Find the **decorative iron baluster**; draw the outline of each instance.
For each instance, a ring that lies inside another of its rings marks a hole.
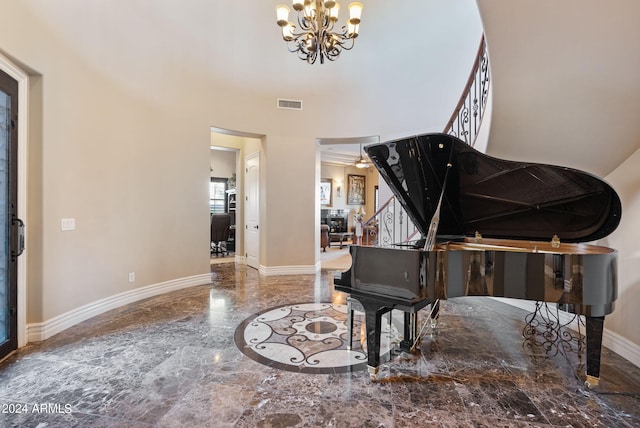
[[[484,113],[489,92],[490,76],[488,57],[484,36],[483,35],[478,52],[478,53],[468,80],[458,104],[444,130],[444,132],[454,136],[473,146],[479,130]]]

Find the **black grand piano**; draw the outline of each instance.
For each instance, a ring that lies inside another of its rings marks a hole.
[[[439,299],[476,295],[495,296],[556,303],[561,310],[585,316],[587,351],[586,384],[590,387],[597,385],[599,379],[601,346],[604,317],[613,311],[617,294],[616,251],[607,247],[584,244],[607,236],[618,226],[621,216],[621,205],[618,195],[608,184],[593,175],[566,167],[501,160],[481,153],[454,136],[436,133],[367,146],[365,151],[421,233],[418,241],[390,247],[351,246],[352,267],[335,275],[334,289],[348,293],[363,306],[365,314],[369,373],[375,379],[380,363],[381,316],[395,308],[405,313],[404,341],[399,346],[408,351],[417,331],[412,317],[421,309],[429,305],[436,311]]]

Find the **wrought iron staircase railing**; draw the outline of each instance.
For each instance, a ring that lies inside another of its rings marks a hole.
[[[366,221],[362,225],[362,234],[361,245],[384,246],[391,246],[398,243],[407,242],[413,239],[419,232],[399,202],[395,197],[392,197],[384,204]]]
[[[449,120],[443,132],[455,136],[470,145],[474,146],[484,115],[487,101],[489,94],[490,77],[489,60],[484,36],[482,36],[474,64],[471,72],[460,99]]]
[[[468,80],[459,101],[450,118],[443,132],[455,136],[472,146],[475,144],[485,111],[489,93],[490,77],[489,60],[485,40],[483,36]],[[362,232],[361,245],[390,246],[408,242],[420,237],[419,232],[397,199],[393,196],[382,205],[371,217],[362,223]]]

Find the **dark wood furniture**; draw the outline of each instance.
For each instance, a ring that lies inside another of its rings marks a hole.
[[[349,232],[340,232],[338,233],[329,233],[329,247],[331,247],[331,242],[338,242],[339,244],[339,248],[342,249],[345,242],[353,237],[353,233]]]

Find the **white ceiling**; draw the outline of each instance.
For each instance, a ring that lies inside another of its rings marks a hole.
[[[345,166],[349,166],[354,164],[361,158],[368,159],[363,148],[370,144],[375,144],[380,142],[379,137],[375,136],[367,137],[343,139],[319,139],[321,155],[321,162],[334,165]]]

